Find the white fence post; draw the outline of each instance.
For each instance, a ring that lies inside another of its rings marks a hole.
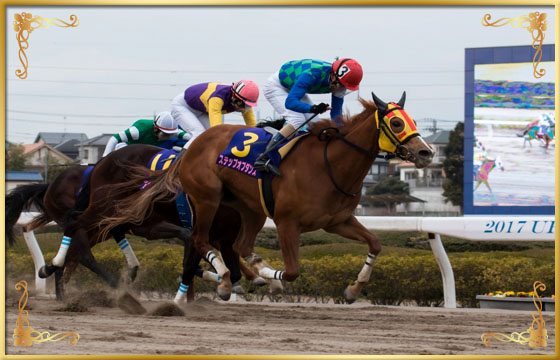
[[[440,234],[429,233],[429,242],[439,267],[442,275],[444,296],[444,308],[456,308],[456,298],[454,274],[448,257],[443,246],[440,236]]]
[[[24,232],[23,235],[25,240],[33,259],[35,266],[35,289],[39,295],[46,295],[46,279],[43,279],[38,276],[38,272],[41,267],[45,265],[45,263],[43,255],[39,245],[34,235],[33,231],[28,232]]]

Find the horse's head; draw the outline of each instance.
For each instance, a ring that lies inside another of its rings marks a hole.
[[[506,170],[505,169],[504,165],[500,157],[498,155],[495,160],[495,164],[496,168],[502,171]]]
[[[433,149],[424,141],[418,132],[415,121],[410,117],[404,109],[404,104],[406,97],[405,91],[398,103],[386,103],[381,100],[372,92],[373,99],[377,108],[375,116],[378,124],[379,134],[379,149],[388,153],[393,153],[403,160],[413,162],[417,168],[422,168],[427,166],[431,163],[434,153]]]

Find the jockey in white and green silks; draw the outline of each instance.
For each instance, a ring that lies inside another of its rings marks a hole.
[[[342,113],[343,99],[347,92],[357,90],[363,75],[361,65],[353,59],[345,58],[336,60],[333,64],[321,60],[307,59],[290,61],[284,64],[277,73],[273,74],[266,82],[263,88],[263,93],[274,109],[278,113],[286,120],[287,124],[283,129],[272,138],[264,153],[259,156],[255,162],[255,169],[262,171],[271,171],[278,175],[281,173],[270,163],[267,152],[283,141],[306,121],[316,114],[321,114],[330,109],[330,116],[335,122]],[[325,94],[332,93],[331,106],[325,103],[313,105],[311,99],[307,94]]]
[[[169,112],[161,112],[152,120],[141,119],[134,122],[132,126],[123,131],[116,134],[111,137],[106,146],[103,156],[104,157],[114,150],[120,148],[120,146],[130,144],[142,144],[162,147],[162,144],[174,137],[187,142],[190,138],[190,135],[184,131],[179,131],[177,123]]]

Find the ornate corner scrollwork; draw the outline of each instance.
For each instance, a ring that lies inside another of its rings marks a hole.
[[[25,51],[29,46],[28,40],[31,33],[36,29],[41,27],[46,28],[50,27],[51,24],[60,27],[76,27],[79,25],[79,21],[76,15],[70,15],[70,24],[57,18],[47,19],[37,16],[33,16],[29,13],[23,12],[20,14],[14,14],[15,21],[13,23],[16,36],[19,46],[19,58],[24,70],[16,69],[15,73],[19,78],[24,79],[27,77],[28,61]]]
[[[533,348],[546,347],[548,336],[547,331],[545,328],[545,322],[542,316],[542,302],[538,294],[538,290],[544,291],[547,287],[542,283],[538,281],[534,282],[533,302],[536,308],[532,315],[533,319],[531,326],[525,331],[520,333],[518,332],[514,332],[509,335],[501,333],[486,333],[482,334],[481,339],[486,346],[490,346],[492,337],[502,342],[516,342],[522,345],[530,344],[528,345]]]
[[[514,27],[521,27],[526,29],[531,33],[533,40],[532,47],[537,50],[533,58],[534,78],[539,78],[545,75],[545,69],[537,69],[540,63],[542,56],[542,46],[545,36],[544,32],[547,30],[548,23],[546,19],[548,15],[545,13],[534,12],[527,15],[521,16],[514,18],[503,18],[490,23],[491,15],[489,14],[485,14],[482,20],[482,26],[499,27],[510,24]]]
[[[15,346],[27,347],[47,341],[52,341],[54,342],[62,340],[68,337],[71,345],[76,345],[79,339],[79,334],[74,332],[66,332],[58,333],[51,335],[48,331],[42,332],[36,331],[29,323],[28,317],[29,313],[25,308],[28,299],[27,282],[25,281],[20,281],[15,286],[16,290],[23,290],[23,293],[18,303],[19,313],[16,324],[17,326],[14,330],[13,337]]]

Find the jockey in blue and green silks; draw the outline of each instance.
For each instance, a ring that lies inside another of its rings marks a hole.
[[[270,163],[267,153],[283,141],[307,120],[316,114],[320,114],[330,110],[330,116],[332,120],[336,121],[342,113],[343,98],[349,90],[356,91],[363,76],[361,65],[353,59],[344,58],[336,61],[332,64],[321,60],[307,59],[290,61],[284,64],[280,69],[267,80],[263,88],[263,93],[274,109],[278,113],[286,120],[287,124],[271,139],[264,153],[259,155],[254,165],[258,171],[271,171],[278,175],[281,173]],[[325,103],[313,104],[308,94],[326,94],[331,93],[331,106]]]

